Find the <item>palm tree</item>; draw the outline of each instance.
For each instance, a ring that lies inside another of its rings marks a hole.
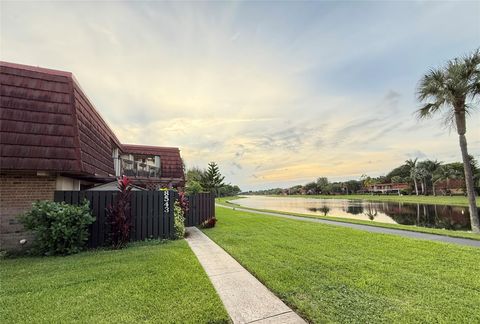
[[[427,195],[429,191],[429,186],[433,181],[433,176],[436,170],[440,167],[441,163],[436,160],[434,161],[430,160],[426,160],[418,163],[417,164],[418,175],[421,180],[422,192],[425,195]]]
[[[417,168],[416,166],[417,162],[417,158],[413,159],[415,160],[410,159],[405,161],[406,165],[408,165],[410,169],[410,178],[413,179],[415,188],[415,192],[418,197],[418,188],[417,179],[418,177],[417,172]]]
[[[465,179],[468,198],[472,231],[476,233],[480,233],[480,227],[478,213],[475,196],[473,178],[467,147],[467,143],[465,135],[466,131],[466,115],[469,114],[475,103],[476,97],[480,95],[480,48],[470,55],[460,58],[456,58],[448,62],[444,67],[430,70],[420,81],[417,91],[418,100],[424,103],[423,107],[418,110],[418,119],[430,117],[443,110],[447,109],[446,118],[446,124],[456,128],[458,134],[465,174]]]

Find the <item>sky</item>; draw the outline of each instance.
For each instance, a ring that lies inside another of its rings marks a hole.
[[[179,147],[186,166],[205,168],[208,162],[216,161],[227,182],[239,185],[242,191],[303,184],[324,175],[333,181],[359,179],[362,174],[373,176],[383,175],[409,158],[434,159],[445,162],[462,161],[456,131],[443,126],[441,117],[419,121],[414,116],[420,105],[414,95],[419,79],[432,68],[440,66],[449,59],[469,53],[480,46],[480,2],[387,1],[245,2],[162,2],[158,1],[88,2],[2,2],[0,6],[0,60],[73,72],[91,101],[123,143]],[[470,153],[480,160],[480,110],[476,109],[467,122],[467,137]]]

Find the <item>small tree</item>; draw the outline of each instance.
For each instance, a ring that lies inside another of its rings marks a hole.
[[[316,182],[317,186],[317,191],[319,191],[323,194],[327,193],[330,189],[330,185],[327,177],[319,177]]]
[[[131,220],[131,215],[130,211],[131,207],[131,182],[129,178],[123,175],[122,179],[118,180],[118,187],[120,191],[117,196],[114,203],[106,208],[107,220],[107,225],[109,225],[108,240],[112,247],[117,249],[125,246],[129,242],[130,236],[130,232],[132,227]]]
[[[214,162],[210,162],[207,169],[202,175],[201,179],[201,183],[202,187],[206,190],[215,193],[217,196],[219,188],[221,188],[224,184],[223,185],[224,176],[222,176],[216,163]]]

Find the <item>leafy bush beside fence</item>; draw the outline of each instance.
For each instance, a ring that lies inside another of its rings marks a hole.
[[[84,248],[89,236],[88,226],[95,221],[90,212],[89,202],[85,200],[81,205],[75,206],[64,203],[65,202],[39,201],[34,203],[30,211],[22,215],[20,219],[25,228],[35,233],[34,248],[34,252],[45,255],[61,254],[65,255],[79,252]]]
[[[181,207],[180,203],[177,200],[174,205],[174,238],[176,239],[180,239],[184,237],[185,233],[185,222],[184,211]]]

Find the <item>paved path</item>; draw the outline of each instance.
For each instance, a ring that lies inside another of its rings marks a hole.
[[[292,324],[301,323],[305,324],[307,323],[294,312],[227,253],[198,229],[190,226],[187,230],[186,240],[202,265],[221,299],[234,323],[249,323],[262,324],[267,323]]]
[[[329,220],[314,218],[296,216],[270,212],[257,211],[238,207],[233,207],[221,204],[215,204],[219,206],[236,210],[285,218],[304,221],[328,224],[362,230],[370,232],[396,235],[418,239],[451,243],[468,246],[480,248],[480,241],[468,239],[445,236],[405,230],[392,229],[380,227],[365,225],[342,222],[338,222]]]

